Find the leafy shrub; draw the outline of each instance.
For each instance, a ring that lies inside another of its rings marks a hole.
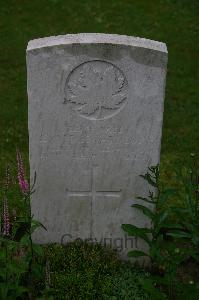
[[[50,245],[46,248],[46,255],[48,258],[50,266],[50,277],[51,287],[55,290],[57,290],[57,294],[55,295],[55,299],[92,299],[94,298],[101,299],[101,295],[104,285],[110,286],[109,285],[112,275],[116,273],[119,265],[119,260],[115,252],[108,248],[105,248],[98,244],[93,245],[87,242],[75,241],[64,246],[56,244]]]
[[[189,256],[199,262],[199,165],[197,160],[195,154],[191,154],[192,159],[192,163],[191,168],[186,168],[184,167],[179,170],[176,170],[176,179],[179,184],[178,195],[178,205],[173,206],[172,210],[178,223],[180,224],[179,228],[168,233],[168,235],[173,237],[177,239],[185,240],[187,245],[186,249]]]
[[[28,181],[25,178],[25,173],[21,154],[17,151],[17,161],[18,181],[14,180],[8,167],[6,171],[5,182],[1,189],[1,220],[0,224],[1,228],[0,237],[0,299],[18,299],[31,298],[35,294],[34,285],[43,278],[43,270],[42,263],[43,253],[42,249],[39,245],[33,244],[31,235],[36,228],[41,225],[41,224],[32,219],[30,207],[30,196],[33,191],[29,187]],[[18,202],[13,201],[15,195]]]
[[[148,197],[136,197],[143,202],[140,204],[133,204],[132,207],[142,211],[151,221],[151,228],[141,228],[131,224],[122,224],[122,227],[129,235],[138,237],[148,244],[149,248],[149,253],[144,253],[143,251],[133,250],[128,253],[129,257],[134,257],[146,256],[150,257],[152,266],[152,272],[156,271],[156,282],[167,287],[169,296],[172,300],[174,293],[174,289],[180,284],[177,281],[177,271],[179,266],[191,256],[197,263],[199,260],[199,187],[199,170],[197,161],[194,159],[192,168],[188,170],[184,168],[180,171],[176,171],[176,176],[178,189],[165,188],[160,185],[159,174],[159,166],[152,166],[146,174],[140,176],[152,186],[152,192],[150,189]],[[169,198],[173,198],[177,199],[177,205],[175,204],[170,208],[167,203]],[[195,158],[195,154],[191,156]],[[144,205],[144,201],[148,206]],[[167,238],[172,237],[172,239]]]
[[[186,259],[192,259],[198,263],[199,252],[199,228],[198,217],[199,213],[198,186],[199,181],[198,166],[193,155],[193,168],[176,172],[176,178],[178,182],[178,188],[174,190],[160,185],[159,176],[159,167],[150,167],[148,172],[142,176],[152,187],[152,191],[149,191],[149,197],[137,197],[142,203],[133,204],[132,207],[141,210],[152,222],[152,228],[139,228],[130,224],[122,224],[123,229],[129,234],[143,239],[149,246],[149,253],[138,251],[131,251],[128,256],[135,257],[145,255],[150,256],[152,263],[152,272],[148,273],[138,270],[133,264],[120,261],[115,251],[99,244],[93,244],[79,240],[70,243],[65,246],[56,244],[48,245],[42,247],[33,243],[31,236],[34,230],[43,225],[32,219],[30,207],[30,197],[33,190],[25,179],[22,157],[18,152],[17,157],[18,181],[14,180],[7,167],[5,181],[0,190],[1,202],[1,216],[0,223],[1,227],[0,240],[0,299],[16,299],[20,300],[31,299],[43,300],[64,299],[109,299],[160,300],[167,299],[166,292],[170,299],[188,299],[191,293],[194,300],[199,298],[199,285],[191,279],[187,282],[177,280],[178,273],[181,262],[186,263]],[[168,199],[175,199],[175,203],[168,205]],[[150,206],[142,205],[148,203]]]
[[[150,273],[147,273],[136,268],[132,264],[128,263],[122,263],[117,274],[113,276],[111,281],[112,285],[112,288],[104,294],[104,299],[109,299],[114,300],[118,299],[125,300],[133,300],[131,299],[140,300],[151,299],[156,300],[154,299],[160,300],[167,299],[166,295],[160,291],[155,285],[154,281],[150,279]]]
[[[50,285],[54,293],[54,299],[111,299],[113,300],[118,299],[131,300],[129,299],[142,300],[149,299],[150,296],[153,300],[157,299],[162,300],[166,297],[154,286],[154,282],[149,280],[149,275],[135,268],[132,264],[123,262],[119,260],[115,252],[109,248],[98,244],[90,244],[89,242],[75,241],[65,246],[54,244],[47,246],[45,252],[50,264]],[[146,284],[143,286],[143,281]]]

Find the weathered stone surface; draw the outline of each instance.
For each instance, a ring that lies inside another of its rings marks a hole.
[[[90,238],[98,240],[104,239],[120,250],[123,258],[131,247],[144,247],[144,245],[127,240],[121,228],[121,223],[130,223],[143,226],[150,226],[149,222],[142,214],[130,207],[135,199],[135,195],[145,195],[148,191],[148,186],[139,175],[145,173],[148,166],[158,164],[160,152],[167,56],[166,44],[144,39],[117,35],[95,34],[70,35],[38,39],[29,42],[27,52],[29,115],[30,167],[32,181],[36,170],[37,177],[36,190],[32,197],[32,212],[35,218],[42,222],[48,230],[39,229],[34,235],[34,240],[39,243],[58,242],[79,238],[85,239]]]

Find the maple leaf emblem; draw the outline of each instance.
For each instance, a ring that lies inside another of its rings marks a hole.
[[[112,111],[118,110],[123,104],[127,97],[126,84],[127,84],[124,76],[122,72],[116,67],[110,63],[105,62],[101,61],[91,61],[81,65],[72,72],[65,89],[66,94],[65,103],[71,103],[74,105],[74,109],[79,113],[84,116],[91,117],[95,119],[99,119],[103,117],[112,113]]]

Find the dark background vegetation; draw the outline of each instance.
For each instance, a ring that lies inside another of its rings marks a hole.
[[[1,177],[6,163],[15,159],[16,146],[20,148],[26,160],[26,164],[28,167],[28,143],[27,112],[28,102],[26,90],[26,68],[25,53],[27,44],[29,40],[47,36],[71,33],[87,32],[114,33],[136,36],[166,42],[169,54],[165,106],[163,133],[161,157],[161,162],[164,170],[169,169],[172,164],[183,164],[190,152],[196,152],[198,145],[198,128],[199,110],[198,99],[199,41],[198,37],[199,33],[198,19],[199,7],[199,0],[103,0],[99,1],[87,0],[32,0],[0,0],[0,166]]]

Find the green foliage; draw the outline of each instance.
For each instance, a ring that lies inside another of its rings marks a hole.
[[[144,256],[150,257],[152,261],[152,274],[139,271],[132,264],[121,262],[117,256],[116,252],[99,244],[93,244],[79,240],[68,244],[66,246],[55,244],[42,247],[32,242],[31,234],[42,224],[32,219],[30,211],[30,196],[34,188],[25,193],[18,188],[18,183],[7,178],[6,184],[1,189],[2,200],[6,196],[8,200],[9,210],[9,231],[6,235],[4,231],[5,216],[1,217],[0,256],[0,299],[35,299],[39,300],[56,299],[135,299],[139,300],[152,299],[167,299],[166,293],[172,300],[174,295],[187,298],[191,290],[195,297],[199,291],[197,283],[185,284],[177,280],[177,270],[182,261],[191,257],[198,260],[198,219],[198,172],[194,169],[188,173],[184,170],[177,177],[180,183],[180,189],[164,189],[159,180],[159,167],[149,167],[149,172],[141,177],[153,186],[147,197],[137,197],[141,203],[134,203],[132,207],[142,212],[151,222],[152,228],[140,228],[130,224],[122,224],[123,229],[130,235],[143,239],[149,245],[149,253],[145,253],[139,250],[133,250],[129,252],[129,257],[138,258]],[[181,198],[181,206],[168,207],[167,201],[170,197]],[[182,241],[189,242],[191,246],[180,246]],[[11,201],[17,193],[17,205]],[[178,223],[173,223],[174,216]],[[21,209],[18,214],[18,204]],[[4,215],[4,209],[0,215]]]
[[[135,268],[132,264],[121,262],[114,251],[109,248],[101,246],[100,244],[91,244],[88,242],[76,241],[68,244],[66,247],[56,244],[50,245],[46,247],[45,254],[49,261],[50,265],[50,285],[54,293],[54,299],[113,299],[111,300],[120,299],[128,300],[133,299],[137,300],[154,299],[165,299],[163,294],[152,284],[150,289],[144,289],[142,284],[144,280],[149,280],[149,275]]]
[[[25,193],[19,186],[19,182],[12,180],[12,175],[7,168],[5,183],[1,188],[1,203],[0,216],[1,214],[0,226],[1,230],[0,235],[0,299],[24,299],[24,297],[29,298],[36,294],[34,290],[35,285],[41,280],[43,280],[43,269],[42,265],[43,257],[43,251],[41,246],[33,244],[31,235],[38,227],[42,226],[40,223],[32,219],[30,209],[30,197],[32,193],[32,189]],[[23,164],[21,161],[21,180],[25,180],[22,174],[24,172],[23,168]],[[7,209],[5,212],[5,197],[7,200]],[[18,202],[12,201],[16,194]],[[5,225],[6,225],[8,229],[6,233],[4,229]]]
[[[174,293],[174,289],[178,284],[176,277],[178,268],[182,262],[191,257],[198,262],[199,256],[199,200],[198,196],[199,192],[198,186],[199,182],[199,173],[198,163],[193,154],[193,163],[192,167],[189,171],[185,168],[181,171],[177,173],[178,189],[164,188],[161,184],[159,178],[159,166],[150,167],[148,172],[144,175],[140,175],[152,186],[153,191],[149,191],[149,197],[136,197],[141,201],[145,202],[148,206],[141,204],[133,204],[132,207],[141,211],[151,222],[151,229],[145,228],[140,228],[134,225],[128,224],[123,224],[122,227],[130,236],[134,236],[143,240],[148,244],[149,252],[145,254],[143,251],[133,250],[128,253],[129,257],[135,258],[145,256],[151,257],[152,270],[154,270],[164,277],[156,276],[155,280],[158,284],[167,286],[169,295],[172,299]],[[173,197],[180,199],[178,206],[169,207],[167,203],[168,199]],[[173,237],[169,241],[168,237]],[[185,246],[180,246],[185,242]]]
[[[140,228],[134,225],[128,224],[122,224],[122,228],[131,236],[135,236],[144,240],[148,244],[149,248],[149,253],[142,253],[134,250],[129,253],[129,256],[133,257],[141,256],[145,255],[151,257],[153,263],[155,263],[162,264],[162,254],[160,250],[163,246],[164,241],[163,234],[169,225],[169,227],[173,227],[173,224],[168,224],[168,217],[169,211],[166,207],[166,200],[176,192],[172,189],[160,189],[159,178],[159,166],[152,166],[146,174],[140,176],[145,180],[152,186],[154,190],[149,192],[148,197],[138,197],[136,198],[148,204],[148,206],[141,204],[133,204],[132,207],[137,209],[141,211],[146,217],[150,219],[151,223],[151,228]]]
[[[160,300],[167,299],[164,293],[163,293],[157,288],[152,280],[150,280],[150,274],[140,270],[136,268],[131,264],[127,263],[123,263],[120,268],[118,273],[113,277],[112,281],[113,287],[105,294],[104,299],[109,299],[114,300],[118,299],[125,300],[129,300],[133,299],[138,300],[153,299],[153,300],[157,299]]]
[[[156,281],[152,278],[144,278],[144,280],[142,279],[139,280],[141,288],[151,297],[149,299],[155,300],[159,300],[168,299],[165,293],[160,291],[158,287],[157,286]]]
[[[175,217],[178,221],[181,227],[168,233],[168,235],[173,237],[177,239],[185,239],[188,245],[187,251],[189,255],[193,258],[199,263],[199,166],[198,161],[195,154],[191,153],[192,160],[192,164],[190,169],[184,167],[180,170],[176,170],[176,178],[179,183],[180,188],[178,191],[178,196],[180,199],[178,206],[174,205],[172,210],[173,210]]]
[[[28,267],[28,263],[25,258],[18,259],[17,253],[19,250],[19,246],[17,242],[12,241],[8,239],[1,238],[0,245],[0,267],[1,265],[0,272],[0,299],[4,300],[9,299],[14,299],[14,297],[20,296],[24,294],[27,290],[23,285],[21,279],[23,274],[27,273]]]
[[[77,242],[70,243],[65,246],[59,245],[57,244],[48,246],[46,249],[46,255],[48,258],[50,266],[50,277],[51,287],[55,290],[57,290],[57,294],[55,295],[55,299],[87,299],[100,298],[105,284],[108,286],[112,275],[116,273],[119,265],[119,261],[116,253],[108,248],[103,248],[100,244],[93,245],[87,242],[75,241]]]
[[[178,283],[178,285],[176,287],[177,291],[176,292],[176,300],[194,300],[198,300],[199,298],[199,283],[190,282],[192,283],[182,284]]]
[[[4,300],[9,299],[15,299],[27,295],[31,293],[33,289],[33,283],[35,277],[36,279],[35,281],[41,280],[43,276],[43,271],[41,265],[38,261],[39,256],[38,251],[39,246],[33,245],[32,246],[29,234],[25,234],[20,241],[15,241],[8,238],[1,237],[0,242],[0,295],[0,299]],[[43,252],[40,252],[40,257],[43,257]],[[37,251],[35,251],[35,246],[37,247]]]

